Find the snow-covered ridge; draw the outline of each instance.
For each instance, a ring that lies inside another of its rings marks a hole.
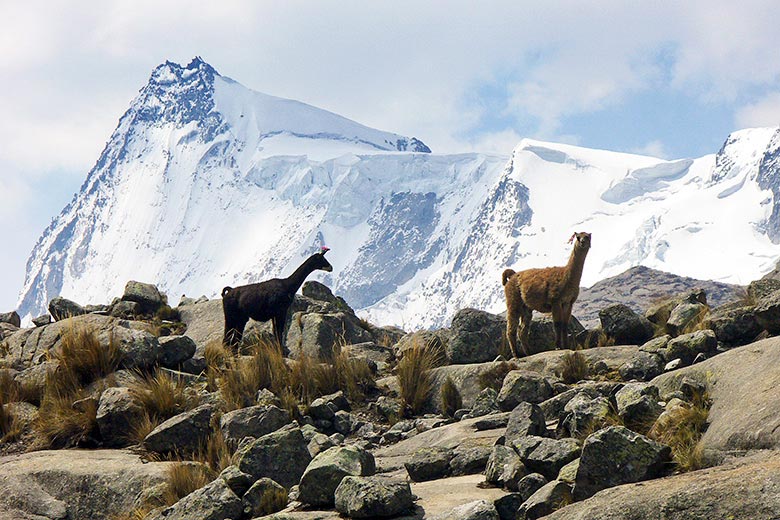
[[[500,274],[508,265],[516,269],[565,264],[571,248],[566,242],[573,231],[593,232],[593,245],[585,265],[583,283],[588,285],[639,264],[686,276],[743,284],[772,269],[780,253],[774,241],[780,240],[780,129],[748,129],[732,134],[717,154],[674,161],[525,139],[507,156],[480,154],[437,155],[416,139],[376,130],[308,105],[255,92],[221,75],[198,58],[186,66],[166,63],[158,67],[121,120],[79,193],[40,238],[30,257],[19,310],[28,317],[43,312],[49,299],[59,294],[80,302],[105,302],[120,292],[128,279],[156,282],[175,304],[181,294],[216,296],[221,288],[288,274],[315,248],[327,243],[334,272],[316,274],[374,322],[413,328],[447,325],[457,309],[469,306],[499,312],[504,308]]]

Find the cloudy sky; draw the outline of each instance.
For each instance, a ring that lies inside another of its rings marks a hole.
[[[22,284],[26,258],[41,232],[78,189],[118,121],[155,66],[166,60],[187,63],[197,54],[222,73],[257,91],[304,101],[373,127],[419,137],[436,152],[485,151],[508,153],[523,136],[668,158],[695,157],[716,152],[729,132],[738,128],[780,125],[780,32],[776,27],[777,2],[718,0],[677,2],[575,1],[538,2],[516,1],[283,1],[67,1],[0,0],[0,219],[4,224],[0,263],[0,312],[14,308]]]

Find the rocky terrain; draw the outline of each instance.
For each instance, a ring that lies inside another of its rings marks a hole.
[[[238,357],[221,346],[223,320],[221,300],[183,298],[174,308],[154,285],[131,281],[111,305],[90,306],[55,297],[33,328],[22,328],[15,312],[0,315],[0,519],[231,519],[424,518],[447,519],[648,519],[776,518],[780,516],[780,407],[775,393],[780,370],[780,283],[770,277],[741,288],[722,286],[692,287],[689,281],[654,277],[638,268],[591,290],[582,303],[596,318],[576,313],[569,326],[578,350],[556,351],[550,317],[536,315],[531,332],[532,356],[507,359],[504,317],[475,309],[460,309],[447,329],[412,331],[377,326],[357,317],[348,303],[318,282],[307,282],[293,304],[283,353],[273,342],[269,324],[251,322]],[[669,297],[642,299],[652,291]]]

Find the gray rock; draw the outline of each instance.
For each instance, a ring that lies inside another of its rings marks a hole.
[[[337,443],[332,439],[326,435],[321,433],[316,433],[309,441],[307,447],[311,457],[316,457],[316,455],[324,451],[337,445]]]
[[[658,354],[640,351],[635,354],[633,359],[626,363],[620,366],[618,370],[622,379],[629,381],[634,379],[641,381],[648,381],[663,373],[664,364],[664,360],[662,356]]]
[[[589,382],[564,391],[540,404],[545,417],[551,419],[555,418],[562,419],[565,413],[565,408],[568,403],[578,395],[581,394],[590,398],[604,397],[608,398],[614,394],[624,384],[613,382]]]
[[[248,518],[252,518],[275,513],[283,509],[287,506],[288,498],[288,493],[286,489],[271,479],[267,478],[260,478],[250,487],[242,497],[242,501],[244,517]]]
[[[501,344],[506,328],[506,319],[480,310],[467,308],[458,311],[452,319],[450,342],[446,345],[447,357],[451,364],[462,364],[486,362],[494,360],[499,353]]]
[[[660,475],[666,470],[671,457],[670,448],[620,426],[612,426],[595,432],[585,440],[579,466],[573,495],[576,500],[584,500],[599,491],[616,485],[646,480]]]
[[[348,412],[340,410],[335,413],[333,420],[333,427],[336,432],[346,436],[352,433],[353,427],[353,422],[352,415]]]
[[[494,505],[486,500],[477,500],[456,507],[444,514],[433,516],[434,520],[499,520],[499,515]]]
[[[506,443],[510,444],[516,439],[530,435],[542,436],[546,436],[546,426],[544,414],[539,406],[531,403],[523,402],[513,409],[510,415],[505,435]]]
[[[515,440],[512,445],[518,453],[522,462],[529,470],[543,475],[550,480],[556,478],[562,467],[579,457],[581,449],[580,444],[576,439],[570,438],[556,439],[531,436]]]
[[[759,323],[754,310],[753,306],[741,306],[734,308],[719,308],[712,312],[708,318],[706,323],[707,327],[713,330],[718,341],[728,347],[740,346],[753,342],[763,329]]]
[[[320,397],[311,402],[309,409],[309,413],[314,419],[328,420],[332,420],[336,412],[342,410],[349,410],[350,406],[342,391],[336,393]]]
[[[421,330],[404,335],[394,346],[395,357],[400,360],[406,351],[415,347],[420,347],[431,348],[439,351],[445,354],[450,338],[450,329],[437,329],[432,331],[426,330]]]
[[[661,355],[666,348],[668,342],[672,339],[670,335],[666,334],[649,340],[645,343],[641,345],[639,351],[649,353]]]
[[[141,310],[141,306],[138,302],[119,300],[113,303],[110,308],[110,315],[117,318],[127,319],[131,320],[142,314]]]
[[[160,307],[166,303],[166,300],[155,285],[134,281],[128,281],[125,287],[124,293],[122,297],[122,301],[129,301],[138,303],[140,307],[140,312],[144,314],[150,314],[156,312]]]
[[[242,472],[252,475],[254,480],[264,477],[270,478],[288,489],[299,482],[310,461],[312,460],[307,448],[307,443],[302,434],[300,428],[284,428],[263,436],[238,450],[234,456],[235,463]]]
[[[557,350],[557,345],[555,339],[555,332],[553,320],[551,315],[541,314],[533,317],[530,325],[529,336],[530,353],[535,354],[541,352]],[[568,328],[569,335],[579,343],[581,338],[585,340],[586,336],[584,335],[585,329],[575,316],[571,316]]]
[[[447,379],[451,380],[458,392],[463,408],[469,408],[473,406],[481,390],[486,387],[486,381],[491,383],[496,379],[500,385],[500,378],[510,370],[510,365],[506,362],[488,362],[484,363],[475,363],[460,365],[448,365],[435,368],[430,371],[432,382],[432,395],[436,397],[429,400],[429,405],[424,407],[424,413],[443,413],[442,404],[440,397],[442,389]]]
[[[226,441],[236,444],[245,437],[253,437],[258,438],[275,431],[291,422],[290,413],[275,406],[263,406],[259,405],[243,408],[225,413],[220,419],[220,428]]]
[[[757,302],[754,310],[756,318],[760,326],[771,334],[774,335],[780,334],[780,289],[760,298]]]
[[[563,505],[570,503],[572,500],[571,486],[567,483],[556,480],[546,484],[537,491],[522,504],[517,514],[517,518],[523,520],[534,520],[550,514]]]
[[[511,412],[504,412],[500,413],[495,413],[484,416],[478,416],[482,418],[474,422],[474,430],[481,431],[502,428],[506,428],[508,424]]]
[[[42,327],[48,325],[52,323],[52,318],[49,314],[45,314],[36,317],[32,319],[32,322],[35,327]]]
[[[12,311],[5,313],[0,313],[0,322],[10,324],[17,328],[21,327],[21,321],[19,316],[16,311]]]
[[[498,393],[495,389],[487,387],[483,389],[478,395],[473,405],[466,415],[467,418],[479,417],[495,413],[500,411],[497,400]]]
[[[218,478],[205,486],[187,495],[171,506],[162,511],[159,517],[168,520],[190,520],[196,518],[200,520],[223,520],[240,518],[243,509],[241,500],[230,488],[224,480]]]
[[[195,354],[196,348],[195,342],[187,336],[183,335],[174,335],[157,338],[160,345],[159,364],[164,367],[174,369],[178,368],[180,364],[188,360]]]
[[[369,476],[374,474],[376,470],[375,462],[372,454],[366,450],[351,446],[333,447],[317,455],[308,466],[300,479],[298,500],[309,505],[332,505],[334,501],[334,492],[344,477],[349,475],[356,476]]]
[[[568,483],[573,486],[576,481],[576,474],[579,467],[580,459],[576,457],[576,459],[568,463],[561,468],[556,479]]]
[[[644,317],[637,314],[627,306],[622,304],[616,304],[607,307],[598,312],[603,332],[618,345],[640,345],[644,343],[653,336],[654,329],[652,323]]]
[[[683,304],[707,304],[706,292],[702,288],[697,288],[669,299],[665,299],[650,305],[645,313],[645,317],[654,324],[665,327],[673,312],[677,307]]]
[[[234,493],[239,497],[243,496],[253,483],[252,476],[243,472],[235,465],[231,465],[227,467],[220,473],[219,478],[223,479]]]
[[[292,357],[296,358],[302,354],[314,359],[323,360],[332,359],[334,348],[342,344],[353,344],[373,341],[371,334],[360,326],[358,318],[351,314],[340,312],[325,314],[313,314],[294,313],[287,333],[286,344]]]
[[[117,447],[126,446],[134,443],[130,436],[132,429],[144,415],[144,410],[136,401],[127,387],[111,387],[102,392],[97,410],[96,419],[104,445]]]
[[[547,479],[542,475],[538,473],[530,473],[518,481],[517,486],[517,491],[523,499],[524,502],[545,485],[548,483]]]
[[[526,500],[518,493],[509,493],[497,499],[493,502],[495,508],[499,516],[500,520],[515,520],[517,511],[518,511],[521,505]]]
[[[160,344],[157,338],[148,332],[116,325],[115,327],[102,329],[98,334],[98,340],[101,345],[107,345],[113,342],[120,352],[121,356],[121,368],[145,370],[152,367],[156,364],[161,352]]]
[[[49,312],[55,321],[59,321],[76,316],[86,314],[86,310],[82,306],[77,303],[59,296],[51,300],[48,307]]]
[[[487,462],[492,451],[492,447],[476,442],[469,442],[467,441],[462,443],[454,449],[453,454],[454,455],[449,464],[450,469],[449,474],[454,476],[457,475],[463,475],[477,473],[481,473],[485,470]]]
[[[652,384],[646,383],[629,383],[617,392],[615,396],[618,414],[621,418],[625,425],[633,429],[638,429],[647,431],[661,413],[663,409],[659,402],[658,388]]]
[[[511,490],[517,490],[518,482],[529,473],[513,448],[501,445],[498,445],[493,447],[485,469],[485,478],[486,482],[500,487],[504,487]]]
[[[546,378],[534,372],[521,370],[512,370],[505,378],[502,386],[497,398],[497,402],[501,410],[508,411],[513,409],[522,402],[526,402],[538,404],[548,399],[553,396],[553,391],[552,387]]]
[[[416,482],[419,482],[438,479],[448,475],[450,462],[454,456],[454,449],[438,446],[432,446],[417,450],[404,465],[411,479]]]
[[[558,426],[558,430],[561,435],[577,436],[582,434],[605,423],[609,415],[613,408],[611,400],[601,396],[593,398],[583,393],[580,393],[565,405],[563,417]]]
[[[395,516],[412,509],[414,505],[412,493],[408,482],[375,477],[347,476],[340,482],[335,491],[335,509],[351,518],[371,518]]]
[[[697,322],[701,320],[704,315],[709,309],[707,305],[700,303],[690,303],[686,302],[678,305],[673,309],[666,324],[666,330],[670,335],[675,336],[684,333],[687,328],[691,327]]]
[[[780,290],[780,279],[764,278],[754,281],[749,284],[746,291],[749,300],[753,301],[754,303]]]
[[[706,329],[679,336],[670,340],[663,354],[666,361],[670,361],[674,359],[681,359],[684,365],[690,365],[693,361],[697,354],[702,353],[706,354],[710,353],[714,353],[717,347],[717,340],[712,330]]]
[[[144,448],[152,452],[164,454],[178,452],[188,453],[196,451],[202,444],[211,432],[210,421],[215,408],[210,404],[205,404],[194,409],[175,416],[160,424],[146,436],[143,442]]]

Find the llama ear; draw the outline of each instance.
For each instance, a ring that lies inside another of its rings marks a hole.
[[[576,232],[572,234],[572,235],[568,241],[569,244],[571,244],[574,240],[576,237]]]
[[[325,246],[322,246],[320,252],[320,254],[324,255],[331,249]]]

